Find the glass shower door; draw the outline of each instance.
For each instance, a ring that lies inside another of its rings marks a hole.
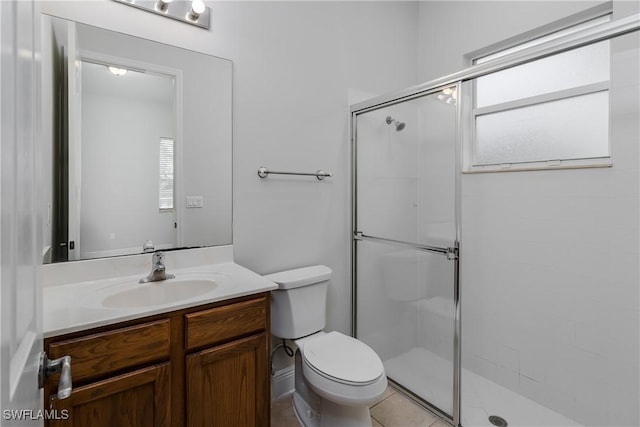
[[[449,418],[454,419],[458,391],[454,379],[457,284],[456,157],[456,126],[457,110],[454,95],[456,88],[452,87],[384,107],[354,114],[355,137],[354,142],[354,196],[355,328],[356,336],[369,345],[381,356],[389,379]]]

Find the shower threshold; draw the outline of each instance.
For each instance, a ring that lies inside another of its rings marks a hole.
[[[463,427],[496,427],[489,420],[489,416],[498,416],[508,421],[509,427],[554,427],[558,426],[569,427],[583,427],[579,423],[481,376],[464,369],[462,371],[461,422]],[[421,347],[417,347],[394,357],[383,361],[388,377],[401,388],[437,407],[450,412],[452,394],[451,379],[448,375],[451,371],[451,362]],[[426,365],[431,369],[425,369]]]

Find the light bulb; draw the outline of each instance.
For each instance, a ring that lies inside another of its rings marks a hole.
[[[203,1],[201,0],[193,0],[191,4],[191,9],[188,14],[186,18],[194,22],[198,20],[201,14],[205,11],[206,7]]]
[[[193,11],[199,15],[203,13],[205,10],[205,5],[203,1],[201,0],[194,0],[191,7]]]

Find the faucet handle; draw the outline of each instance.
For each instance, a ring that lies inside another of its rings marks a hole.
[[[146,253],[153,252],[155,249],[153,242],[151,240],[147,240],[143,245],[143,253]]]

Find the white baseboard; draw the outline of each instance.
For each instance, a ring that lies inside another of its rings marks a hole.
[[[285,368],[278,370],[271,378],[271,396],[272,400],[277,400],[285,397],[293,393],[295,386],[295,377],[294,364]]]

